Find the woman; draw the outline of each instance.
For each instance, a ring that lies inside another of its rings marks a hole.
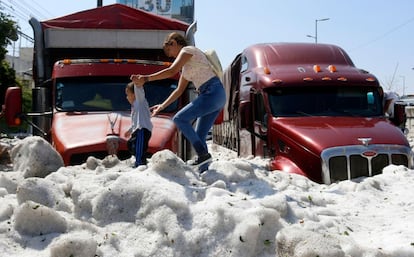
[[[186,40],[181,34],[174,32],[168,35],[164,43],[164,52],[169,57],[175,57],[175,60],[171,66],[161,71],[148,75],[131,75],[131,80],[137,85],[141,86],[146,82],[157,80],[165,79],[173,76],[181,71],[178,86],[163,103],[153,107],[152,116],[156,115],[179,97],[185,90],[189,82],[191,81],[199,93],[198,97],[178,112],[173,118],[173,120],[178,128],[182,133],[190,142],[197,153],[197,157],[193,160],[192,165],[201,165],[212,160],[207,148],[206,139],[207,135],[219,113],[225,104],[226,98],[224,88],[221,82],[212,69],[210,64],[204,52],[193,46],[188,46]],[[192,123],[197,118],[195,130],[192,126]]]

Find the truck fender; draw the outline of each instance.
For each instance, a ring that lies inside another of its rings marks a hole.
[[[221,110],[218,115],[214,123],[215,125],[222,124],[224,119],[224,109],[221,109]]]
[[[292,173],[300,175],[307,177],[303,170],[298,167],[294,162],[287,158],[282,156],[277,156],[272,160],[270,162],[270,169],[273,170],[280,170],[288,173]]]

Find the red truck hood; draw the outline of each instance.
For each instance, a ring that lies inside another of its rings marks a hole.
[[[341,146],[353,144],[358,145],[362,144],[358,138],[371,138],[370,144],[381,144],[404,145],[409,146],[407,139],[399,129],[384,119],[378,118],[335,117],[298,117],[293,118],[273,118],[274,126],[269,126],[275,130],[273,133],[280,133],[282,138],[292,140],[296,143],[319,155],[323,149],[336,146]]]
[[[106,141],[108,135],[116,135],[120,137],[120,141],[119,150],[127,150],[126,142],[128,138],[124,136],[125,132],[130,128],[131,124],[130,112],[106,113],[62,113],[55,113],[53,117],[52,136],[55,147],[62,156],[66,164],[69,164],[70,156],[74,154],[93,152],[100,152],[108,150]],[[154,117],[152,119],[153,126],[152,135],[149,145],[148,151],[152,153],[165,148],[167,143],[170,143],[176,132],[176,127],[170,118]]]

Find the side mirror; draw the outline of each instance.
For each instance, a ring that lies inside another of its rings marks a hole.
[[[406,114],[405,109],[406,105],[405,103],[401,101],[398,101],[394,103],[394,117],[390,118],[390,121],[395,125],[399,127],[405,127],[406,118]]]
[[[7,125],[11,127],[15,127],[20,125],[21,123],[20,115],[22,112],[22,92],[20,87],[9,87],[6,92],[4,105],[2,106],[3,110],[2,110],[6,120]]]

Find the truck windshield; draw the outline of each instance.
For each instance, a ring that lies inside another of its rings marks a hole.
[[[267,91],[270,106],[273,117],[315,116],[351,116],[362,117],[383,116],[383,111],[380,95],[376,88],[370,87],[360,87],[356,86],[350,87],[329,87],[300,87],[278,88],[272,88]]]
[[[126,84],[130,81],[124,81],[124,79],[120,79],[117,81],[97,81],[67,80],[57,82],[56,87],[55,101],[57,110],[62,111],[126,111],[130,110],[130,105],[126,98],[125,91]],[[150,106],[162,103],[171,93],[177,86],[177,80],[168,79],[166,80],[156,81],[148,83],[144,86],[147,100]],[[178,107],[178,99],[167,108],[162,111],[164,112],[175,112]]]

